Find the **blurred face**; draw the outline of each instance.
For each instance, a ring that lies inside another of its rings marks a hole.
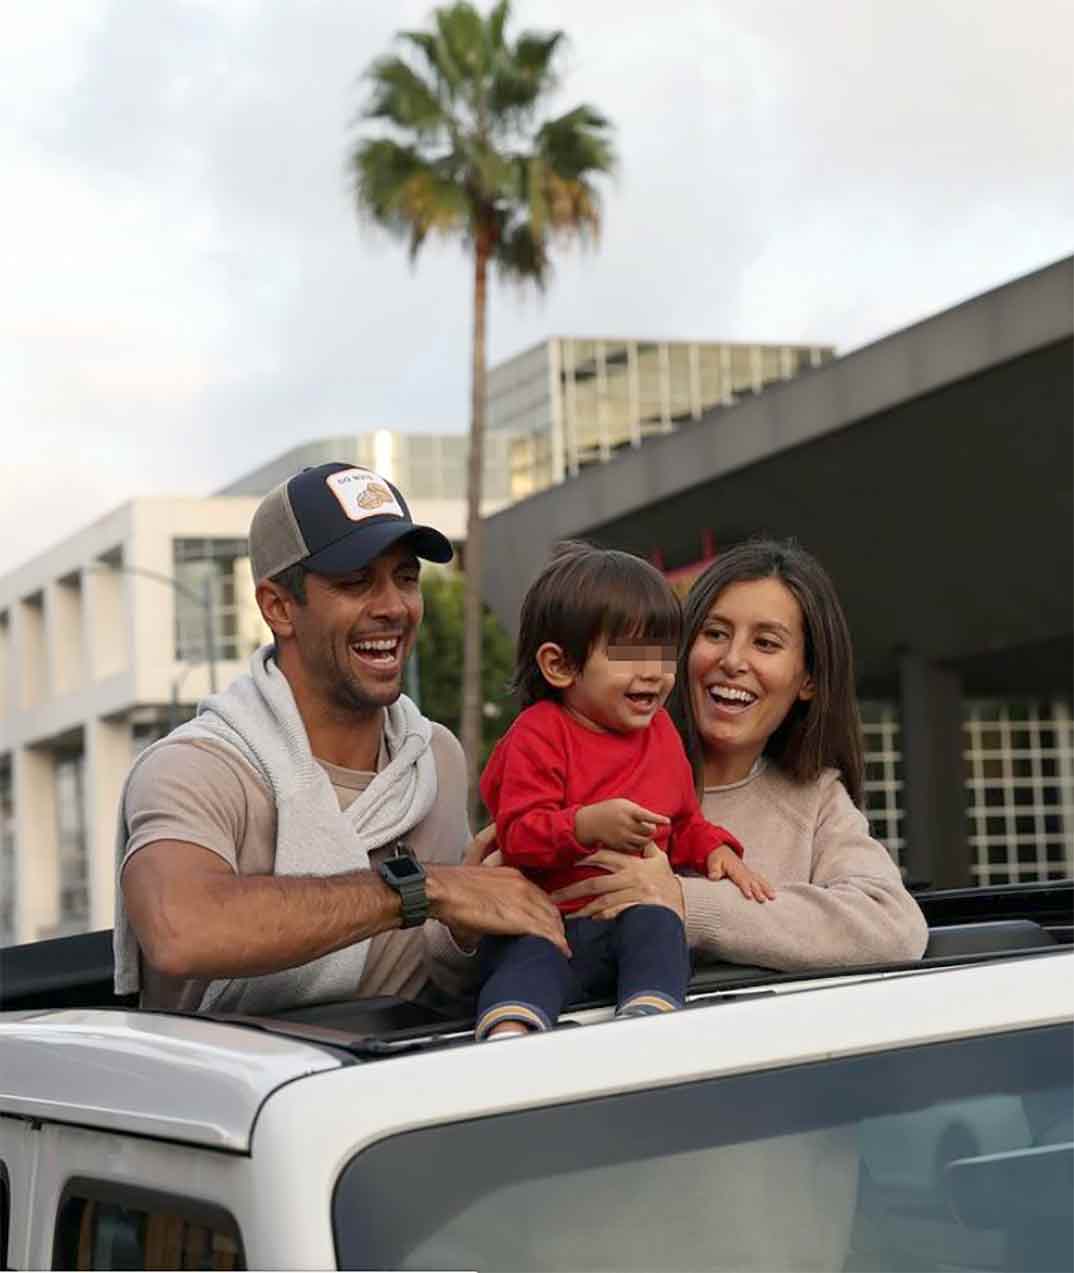
[[[321,699],[346,710],[366,712],[395,703],[402,689],[405,664],[415,642],[423,611],[418,560],[406,543],[394,545],[361,569],[341,577],[307,575],[307,605],[292,608],[294,637],[304,683]]]
[[[733,583],[718,594],[689,652],[687,663],[688,689],[703,748],[706,783],[715,785],[744,779],[795,702],[813,698],[814,685],[806,670],[804,625],[800,607],[792,593],[777,577]]]
[[[599,732],[626,733],[646,728],[667,699],[675,680],[675,653],[674,648],[644,641],[620,641],[609,644],[600,643],[591,650],[581,671],[572,675],[569,683],[562,690],[563,705],[582,723]]]

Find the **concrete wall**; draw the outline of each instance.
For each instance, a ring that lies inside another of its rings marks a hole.
[[[90,927],[108,927],[112,923],[115,828],[119,795],[132,757],[132,724],[145,713],[165,713],[180,681],[183,701],[191,701],[209,692],[208,670],[204,663],[191,666],[175,658],[175,592],[165,580],[174,575],[174,538],[245,538],[257,499],[220,497],[212,499],[144,499],[127,504],[0,579],[0,753],[10,757],[15,814],[15,940],[30,941],[50,931],[60,919],[55,766],[59,752],[81,745],[85,767],[83,822],[86,830]],[[242,591],[250,612],[240,618],[244,632],[264,638],[267,634],[253,608],[252,583]],[[218,663],[218,683],[222,687],[245,668],[245,659]],[[155,572],[166,579],[152,579],[135,571]]]

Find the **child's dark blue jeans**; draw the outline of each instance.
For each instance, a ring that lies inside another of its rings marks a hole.
[[[683,924],[675,912],[664,906],[636,905],[607,921],[584,917],[564,920],[572,956],[569,960],[546,939],[532,936],[483,938],[479,954],[482,985],[478,1000],[476,1036],[483,1039],[499,1022],[516,1021],[536,1030],[550,1029],[566,1004],[587,997],[603,996],[615,991],[619,1014],[632,1016],[669,1011],[683,1006],[691,968]]]

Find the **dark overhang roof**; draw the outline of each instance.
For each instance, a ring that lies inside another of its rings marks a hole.
[[[728,409],[717,409],[692,424],[503,511],[487,521],[485,597],[513,631],[524,591],[554,540],[573,535],[647,555],[659,549],[668,568],[698,559],[706,530],[720,547],[757,533],[795,536],[821,558],[836,580],[851,620],[862,681],[879,686],[892,678],[898,651],[907,647],[936,660],[966,664],[982,692],[1066,688],[1070,685],[1072,550],[1072,402],[1074,398],[1074,258],[1068,258],[962,304]]]

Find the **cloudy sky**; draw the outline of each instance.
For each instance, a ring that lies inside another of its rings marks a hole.
[[[413,272],[398,245],[356,227],[344,164],[361,95],[359,73],[400,27],[421,25],[431,6],[423,0],[42,0],[7,7],[0,59],[0,172],[4,173],[4,283],[0,311],[0,409],[7,460],[0,472],[0,571],[11,568],[133,495],[208,492],[303,439],[382,427],[461,431],[467,424],[469,272],[458,248],[433,246]],[[843,352],[1070,252],[1074,240],[1073,9],[1068,0],[616,0],[517,0],[515,26],[564,27],[571,36],[560,106],[588,99],[616,121],[622,169],[606,191],[604,241],[598,253],[562,258],[544,299],[494,292],[489,351],[496,360],[556,333],[835,343]]]

